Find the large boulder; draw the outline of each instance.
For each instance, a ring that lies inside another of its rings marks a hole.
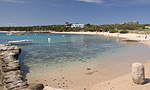
[[[144,84],[145,83],[145,79],[144,81],[145,78],[145,74],[144,67],[141,63],[133,63],[132,66],[132,79],[135,84]]]
[[[30,84],[29,84],[28,88],[32,90],[43,90],[44,86],[43,84],[32,83]]]

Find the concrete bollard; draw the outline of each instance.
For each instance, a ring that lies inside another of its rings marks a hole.
[[[145,83],[145,79],[144,81],[145,77],[145,73],[143,64],[139,63],[133,63],[132,66],[132,79],[135,84],[144,84]]]

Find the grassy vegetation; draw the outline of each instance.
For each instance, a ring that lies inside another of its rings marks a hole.
[[[127,30],[123,30],[119,32],[123,34],[125,33],[129,33],[128,32]]]
[[[145,29],[144,30],[145,26],[150,26],[150,24],[134,24],[136,25],[132,24],[126,24],[118,25],[120,24],[114,25],[115,24],[101,25],[93,25],[88,23],[87,25],[86,23],[84,28],[76,28],[66,27],[66,25],[54,25],[38,26],[32,26],[16,27],[0,27],[0,31],[57,31],[59,32],[68,31],[66,32],[71,31],[99,31],[97,32],[102,31],[108,31],[112,33],[117,32],[119,31],[117,30],[126,30],[130,32],[133,31],[150,31],[150,29],[146,30]]]
[[[115,30],[109,30],[109,33],[117,33],[119,31]]]

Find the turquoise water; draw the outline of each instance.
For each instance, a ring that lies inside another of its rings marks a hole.
[[[125,45],[121,43],[117,42],[117,38],[106,37],[94,35],[76,35],[66,34],[65,37],[62,37],[63,34],[57,34],[41,33],[28,33],[24,35],[18,36],[16,35],[8,36],[4,33],[1,33],[0,36],[0,43],[8,44],[7,43],[7,41],[12,40],[17,40],[26,39],[29,37],[34,40],[34,42],[33,44],[25,45],[18,45],[22,50],[21,54],[19,58],[20,59],[26,64],[30,67],[32,67],[34,64],[41,63],[54,65],[58,63],[71,62],[78,61],[79,59],[88,60],[95,58],[99,55],[103,54],[105,52],[115,50],[124,47]],[[85,45],[88,45],[88,49],[85,49]],[[51,38],[50,42],[49,40],[48,42],[48,38]],[[49,34],[49,36],[47,35]]]
[[[21,64],[21,69],[22,69],[24,73],[23,74],[25,78],[26,76],[26,74],[29,73],[31,68],[40,68],[41,66],[46,67],[59,67],[60,64],[73,63],[80,62],[78,61],[83,60],[87,62],[102,57],[107,57],[112,56],[113,53],[119,53],[123,51],[125,51],[132,47],[132,48],[137,49],[137,51],[141,50],[142,47],[143,49],[144,50],[148,50],[145,52],[150,52],[149,47],[147,47],[143,48],[144,47],[143,44],[133,43],[122,43],[118,38],[99,36],[101,35],[87,35],[69,34],[65,34],[65,37],[62,37],[63,34],[59,34],[41,33],[26,33],[23,35],[13,35],[9,36],[5,34],[7,33],[0,33],[0,44],[7,44],[8,41],[13,40],[19,40],[26,39],[29,37],[34,41],[33,44],[23,45],[18,45],[22,50],[22,51],[18,59],[20,60]],[[88,48],[86,49],[85,50],[85,45],[88,45]],[[49,40],[48,42],[48,38],[51,38],[50,42]],[[101,59],[104,60],[110,60],[108,59]],[[136,47],[136,48],[133,47],[137,46]],[[139,53],[138,53],[139,55],[141,54]],[[113,57],[117,57],[115,56],[113,56]],[[145,57],[148,58],[150,57]]]
[[[66,34],[65,37],[62,37],[63,34],[49,34],[49,36],[48,37],[48,33],[27,33],[27,35],[23,35],[19,36],[16,35],[8,36],[4,33],[2,34],[1,32],[0,37],[0,43],[8,44],[7,43],[7,41],[12,40],[17,40],[26,39],[29,37],[34,40],[34,42],[33,44],[25,45],[18,45],[22,50],[20,57],[18,58],[24,61],[24,63],[25,63],[32,66],[37,63],[51,64],[54,65],[58,63],[62,63],[66,61],[72,62],[81,59],[88,60],[94,58],[95,58],[99,55],[102,54],[107,51],[113,49],[111,50],[115,50],[121,48],[126,45],[117,42],[116,38],[105,37],[93,35],[74,35]],[[88,45],[88,49],[85,49],[85,45]],[[51,41],[48,41],[48,38],[51,38]]]
[[[27,67],[22,69],[26,72],[26,69],[28,69],[31,67],[37,66],[38,64],[39,63],[45,65],[55,66],[55,65],[68,62],[75,62],[80,60],[81,59],[86,60],[90,60],[99,56],[106,52],[116,50],[120,50],[118,49],[127,46],[117,41],[117,38],[107,37],[105,37],[97,35],[89,35],[65,34],[65,37],[62,37],[63,34],[59,34],[41,33],[26,33],[23,35],[13,35],[9,36],[5,34],[7,33],[0,33],[0,44],[7,44],[8,41],[13,40],[19,40],[26,39],[29,37],[34,40],[33,44],[25,45],[18,45],[22,50],[21,54],[19,58],[20,61],[24,61],[22,63]],[[85,45],[88,45],[88,49],[85,49]],[[48,42],[48,38],[51,38],[50,42],[49,40]]]

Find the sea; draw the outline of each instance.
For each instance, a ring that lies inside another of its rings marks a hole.
[[[21,53],[18,59],[20,61],[21,65],[21,69],[23,72],[23,76],[25,80],[27,76],[27,74],[33,73],[31,74],[36,74],[37,71],[34,72],[34,70],[41,70],[42,72],[42,67],[47,68],[52,71],[57,68],[68,67],[64,65],[66,65],[73,64],[79,66],[83,64],[81,63],[93,62],[102,63],[106,62],[110,62],[112,63],[108,65],[115,64],[118,62],[120,63],[124,63],[129,62],[130,64],[134,62],[140,62],[144,63],[145,61],[149,60],[150,56],[147,54],[150,53],[150,47],[140,43],[132,42],[122,42],[120,38],[114,37],[109,37],[98,35],[94,35],[74,34],[64,34],[44,33],[24,33],[24,35],[10,35],[10,36],[5,33],[0,33],[0,44],[8,44],[8,41],[28,39],[29,37],[33,40],[33,44],[18,45],[21,49]]]

